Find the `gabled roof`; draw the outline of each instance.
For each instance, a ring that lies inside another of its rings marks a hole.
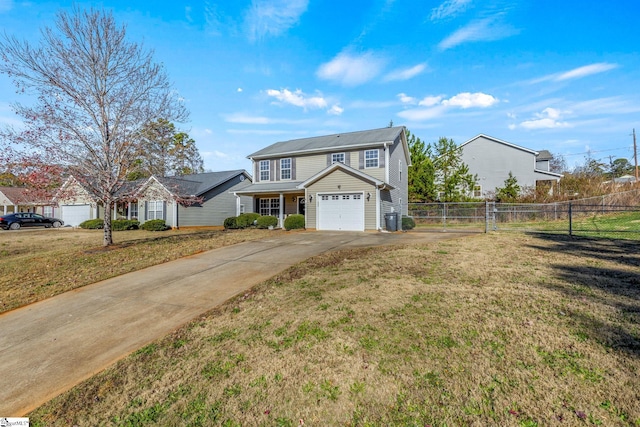
[[[393,189],[394,187],[358,170],[339,162],[336,162],[321,171],[298,185],[299,190],[305,188],[333,172],[339,169],[347,173],[355,176],[374,185],[379,188],[384,188]]]
[[[538,157],[539,152],[511,143],[483,134],[480,134],[467,141],[460,145],[460,149],[461,148],[470,143],[480,138],[484,138],[504,145],[530,153]]]
[[[7,200],[15,205],[45,205],[51,203],[50,196],[48,191],[37,189],[21,187],[6,187],[2,186],[0,189],[0,194],[4,195]],[[0,197],[0,201],[4,198]]]
[[[243,175],[251,181],[251,177],[244,169],[238,170],[224,171],[167,177],[157,177],[153,176],[147,179],[137,185],[137,189],[135,193],[139,195],[151,182],[155,181],[162,185],[168,192],[176,196],[183,197],[198,197],[239,175]]]
[[[404,126],[397,126],[378,129],[320,136],[277,142],[254,153],[247,157],[251,159],[256,159],[277,156],[308,153],[331,151],[360,148],[371,147],[392,143],[397,139],[399,135],[405,132]]]

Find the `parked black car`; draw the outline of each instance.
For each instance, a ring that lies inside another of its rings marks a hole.
[[[52,227],[56,228],[60,227],[64,224],[62,220],[54,218],[45,217],[35,213],[12,213],[14,214],[0,215],[0,228],[4,229],[17,230],[23,227],[43,226],[46,228]]]

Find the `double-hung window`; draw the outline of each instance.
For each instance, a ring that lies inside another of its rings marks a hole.
[[[164,201],[161,201],[149,201],[147,204],[147,220],[158,219],[164,219]]]
[[[283,180],[290,180],[292,176],[291,169],[292,164],[291,163],[291,158],[287,158],[285,159],[281,159],[280,162],[280,179]]]
[[[53,211],[53,206],[44,206],[43,213],[45,217],[52,217],[54,216]]]
[[[345,163],[345,153],[332,153],[331,158],[331,163]]]
[[[366,150],[365,153],[365,168],[378,168],[379,166],[379,152],[378,148],[373,150]]]
[[[259,162],[260,181],[269,181],[270,179],[270,161],[268,160],[263,160]]]
[[[130,218],[133,219],[137,219],[138,217],[138,203],[136,202],[132,202],[130,205]]]
[[[280,202],[279,198],[263,198],[259,200],[259,211],[260,215],[269,215],[273,216],[278,217],[280,212]]]

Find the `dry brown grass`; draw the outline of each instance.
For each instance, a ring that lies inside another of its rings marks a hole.
[[[102,246],[102,230],[83,230],[65,229],[6,231],[0,232],[0,313],[50,297],[91,283],[196,253],[269,235],[269,230],[217,230],[197,229],[171,230],[163,232],[152,232],[141,230],[114,232],[115,245],[106,248]]]
[[[622,242],[577,240],[498,233],[420,246],[353,250],[321,255],[301,264],[145,348],[30,414],[33,425],[154,425],[297,426],[303,419],[306,426],[376,426],[385,425],[477,426],[494,425],[509,426],[640,425],[640,386],[640,252],[637,245]]]

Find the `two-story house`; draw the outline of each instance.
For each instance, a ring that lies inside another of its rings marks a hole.
[[[404,126],[386,128],[306,138],[277,142],[248,156],[252,163],[254,180],[252,185],[235,193],[239,196],[251,196],[253,200],[253,211],[265,215],[278,216],[281,225],[286,216],[292,214],[305,214],[306,229],[363,231],[384,229],[386,213],[397,212],[399,217],[407,212],[407,172],[410,165],[410,157]]]
[[[461,159],[469,168],[470,173],[477,176],[477,187],[473,194],[478,197],[486,197],[495,192],[496,188],[504,187],[505,181],[511,172],[521,188],[543,186],[550,191],[563,175],[550,171],[550,163],[552,156],[550,152],[546,150],[537,151],[489,136],[481,134],[461,144]]]

